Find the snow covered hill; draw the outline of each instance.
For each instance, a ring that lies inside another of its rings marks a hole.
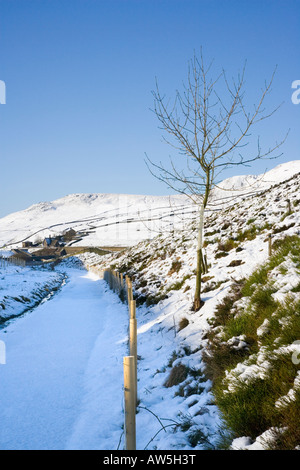
[[[221,435],[234,438],[230,448],[253,449],[264,449],[282,440],[293,448],[300,444],[296,431],[299,413],[293,411],[299,404],[299,370],[292,360],[299,357],[300,305],[300,260],[299,251],[300,219],[300,173],[292,176],[281,167],[274,173],[277,180],[283,175],[289,179],[220,211],[208,213],[205,222],[205,247],[209,268],[202,278],[202,298],[204,305],[198,313],[191,311],[195,284],[196,242],[193,224],[187,230],[164,234],[149,242],[145,241],[121,253],[101,257],[89,254],[79,255],[84,264],[100,269],[112,268],[129,275],[133,279],[134,294],[137,304],[139,362],[138,367],[140,408],[137,418],[138,428],[153,430],[152,417],[147,408],[171,426],[150,443],[160,449],[215,449],[220,443]],[[211,376],[218,374],[222,379],[218,385],[226,409],[231,409],[230,396],[233,403],[241,403],[241,412],[235,411],[234,420],[246,426],[247,419],[251,422],[252,415],[256,416],[249,435],[222,429],[223,418],[216,404]],[[268,396],[258,398],[252,390],[264,391],[259,380],[266,380],[266,384],[275,384]],[[146,445],[151,439],[151,433],[143,432],[138,445]],[[231,372],[222,364],[229,356],[233,362]],[[241,388],[247,398],[245,405],[238,392]],[[272,241],[272,255],[269,254],[269,234]],[[250,411],[248,416],[242,414],[247,405]],[[284,371],[286,383],[280,379]],[[290,435],[286,430],[291,425]]]
[[[183,227],[187,222],[195,217],[197,209],[188,198],[182,195],[162,196],[155,196],[111,194],[74,194],[49,202],[42,202],[34,205],[25,210],[14,213],[0,219],[0,246],[17,247],[24,240],[35,242],[42,240],[46,237],[60,235],[64,230],[72,228],[77,232],[79,238],[71,243],[81,246],[132,246],[140,241],[153,238],[159,233]],[[265,189],[287,179],[296,173],[300,172],[300,161],[296,160],[278,166],[263,175],[253,176],[237,176],[225,180],[214,189],[210,202],[215,206],[238,200],[242,197]]]
[[[259,175],[241,175],[228,178],[223,181],[215,187],[210,201],[214,206],[218,204],[222,205],[222,201],[226,201],[238,200],[242,198],[266,189],[281,182],[286,181],[294,175],[300,172],[300,160],[296,160],[278,165],[274,168]]]
[[[188,220],[179,230],[165,230],[153,239],[156,232],[122,252],[103,256],[88,252],[65,259],[52,274],[66,273],[70,280],[53,298],[28,315],[14,322],[0,333],[7,344],[8,360],[2,370],[6,377],[1,383],[2,412],[0,438],[3,447],[39,448],[106,449],[122,448],[122,354],[127,354],[127,308],[103,281],[81,271],[83,266],[94,272],[109,268],[117,269],[132,278],[137,308],[138,336],[138,378],[137,449],[198,450],[224,448],[263,449],[284,437],[290,449],[300,445],[299,405],[300,309],[300,162],[296,161],[277,167],[268,174],[264,187],[257,188],[258,193],[238,198],[218,211],[207,210],[205,221],[205,249],[209,271],[202,276],[202,299],[205,303],[198,313],[191,310],[195,285],[196,249],[196,222]],[[1,228],[10,240],[31,230],[29,219],[35,228],[61,223],[66,227],[66,217],[72,217],[75,226],[90,230],[87,240],[95,234],[90,225],[111,221],[116,228],[116,195],[72,195],[52,203],[40,204],[0,221]],[[213,385],[217,374],[219,392],[227,410],[242,399],[238,392],[241,387],[249,406],[252,398],[256,401],[251,411],[239,419],[239,410],[235,409],[234,421],[245,426],[231,433],[230,426],[223,428],[223,413]],[[1,273],[1,292],[7,297],[9,283],[19,281],[19,289],[14,286],[13,297],[24,295],[30,298],[35,289],[34,279],[24,288],[31,275],[28,268],[18,268],[19,275],[10,276],[8,271]],[[132,196],[130,218],[137,215],[137,200],[141,211],[146,196]],[[234,182],[242,187],[250,177],[236,177],[222,183],[231,191]],[[152,202],[159,212],[163,206],[169,216],[167,200],[152,198]],[[265,389],[260,382],[265,380],[268,386],[267,403],[257,394]],[[179,212],[188,211],[186,203],[179,197]],[[244,425],[254,415],[255,428]],[[74,381],[64,372],[72,366]],[[37,392],[44,388],[47,394],[39,393],[39,400],[33,400]],[[40,428],[36,433],[34,420],[37,415]],[[101,365],[100,356],[105,349],[106,359]],[[269,254],[269,235],[272,239],[272,255]],[[56,419],[60,415],[60,431],[58,435]],[[286,430],[291,424],[292,430],[287,441]],[[232,356],[234,360],[228,368],[226,362]],[[19,227],[22,232],[13,233],[13,227]],[[110,388],[103,387],[103,376]],[[266,412],[275,414],[269,421]],[[227,446],[220,439],[228,437]],[[22,383],[19,387],[20,370]]]
[[[133,245],[146,238],[151,238],[156,235],[161,228],[169,226],[173,221],[174,216],[169,214],[180,212],[190,204],[186,197],[180,196],[155,196],[111,194],[73,194],[54,201],[36,204],[23,211],[11,214],[0,220],[0,245],[19,245],[24,240],[36,242],[50,236],[60,235],[66,230],[71,228],[76,231],[80,238],[75,244],[79,246],[109,246],[113,245],[126,246]]]

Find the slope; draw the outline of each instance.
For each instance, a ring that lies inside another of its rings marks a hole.
[[[0,246],[15,247],[25,240],[36,243],[46,237],[60,235],[64,230],[72,228],[78,233],[78,239],[74,242],[79,246],[132,246],[142,240],[151,239],[161,232],[184,228],[187,222],[195,218],[197,209],[188,198],[182,195],[162,196],[154,196],[115,194],[73,194],[50,202],[43,202],[34,205],[25,210],[14,213],[0,219]],[[257,193],[285,180],[300,171],[300,161],[296,160],[280,165],[261,175],[245,175],[228,178],[214,188],[210,202],[212,209],[237,201],[242,197]]]
[[[299,236],[300,230],[299,195],[300,175],[296,174],[289,179],[220,211],[207,213],[205,227],[205,248],[209,266],[208,273],[203,276],[202,297],[205,303],[199,312],[195,313],[191,311],[195,278],[195,257],[196,243],[193,224],[182,231],[161,235],[150,242],[143,242],[121,254],[102,257],[81,255],[82,261],[90,265],[94,264],[100,269],[113,268],[129,275],[133,280],[135,298],[138,305],[139,373],[139,396],[142,405],[137,416],[138,424],[146,430],[154,418],[147,410],[148,408],[169,426],[164,429],[157,424],[158,435],[154,437],[144,432],[139,442],[140,447],[155,446],[160,449],[173,448],[217,448],[220,444],[224,416],[215,402],[216,398],[211,377],[207,374],[208,366],[204,356],[210,351],[210,333],[218,307],[230,293],[233,286],[239,286],[269,258],[269,234],[272,238],[273,252],[285,237]],[[285,294],[294,288],[296,296],[299,283],[299,272],[288,264],[276,272],[278,286],[285,285]],[[244,339],[242,333],[227,338],[232,350],[244,347]],[[245,445],[263,448],[262,439],[253,433],[242,441]],[[283,291],[278,287],[278,302],[285,302]],[[290,361],[295,348],[288,348]],[[256,325],[259,331],[264,325]],[[243,312],[244,308],[242,303],[239,309]],[[231,431],[226,424],[226,432]]]

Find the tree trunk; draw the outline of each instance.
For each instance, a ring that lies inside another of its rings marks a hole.
[[[202,306],[204,302],[201,299],[201,279],[203,259],[202,251],[203,239],[204,212],[204,203],[202,203],[200,207],[199,222],[198,233],[197,252],[197,256],[196,279],[196,284],[194,300],[193,309],[194,311],[198,311]]]

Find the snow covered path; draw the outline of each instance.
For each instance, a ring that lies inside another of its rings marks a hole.
[[[69,280],[62,290],[50,300],[41,305],[32,312],[18,319],[0,331],[0,339],[6,343],[6,364],[0,364],[0,449],[116,449],[121,435],[123,390],[123,356],[127,354],[126,338],[128,322],[127,308],[107,288],[105,282],[96,278],[82,270],[70,269],[68,272]]]

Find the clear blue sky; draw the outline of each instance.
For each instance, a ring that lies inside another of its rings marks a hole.
[[[156,118],[150,110],[153,104],[152,94],[157,76],[163,90],[170,96],[186,77],[188,59],[202,46],[205,57],[235,76],[247,58],[247,90],[253,99],[278,65],[272,94],[268,102],[270,106],[284,102],[283,106],[262,131],[267,144],[281,138],[287,129],[291,129],[289,137],[282,150],[285,154],[278,161],[257,165],[252,169],[242,169],[240,173],[259,173],[270,166],[299,158],[300,129],[300,106],[291,103],[291,85],[294,80],[300,80],[299,51],[300,37],[300,2],[289,0],[232,0],[0,0],[0,80],[5,80],[7,92],[6,104],[0,106],[0,216],[25,208],[34,203],[58,198],[71,193],[97,192],[101,193],[168,194],[167,188],[150,175],[144,162],[145,151],[155,162],[169,157],[171,150],[162,141]]]

